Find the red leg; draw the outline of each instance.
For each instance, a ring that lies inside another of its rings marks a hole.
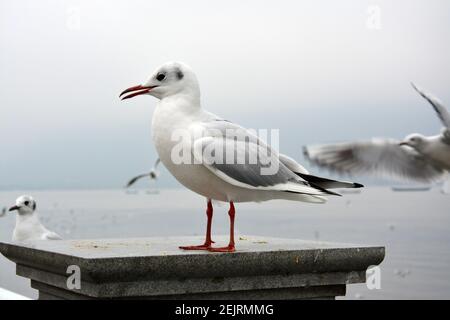
[[[213,208],[212,203],[210,199],[208,199],[207,206],[206,215],[207,213],[207,226],[205,243],[201,245],[193,246],[181,246],[178,248],[185,250],[207,250],[211,248],[211,244],[215,242],[211,240],[211,228],[212,224]]]
[[[209,247],[207,250],[211,252],[233,252],[235,251],[234,230],[235,212],[235,208],[233,203],[231,200],[230,204],[230,208],[228,212],[230,219],[230,241],[228,245],[229,246],[216,248]]]

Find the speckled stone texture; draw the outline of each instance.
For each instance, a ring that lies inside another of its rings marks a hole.
[[[237,253],[212,253],[200,251],[181,251],[177,245],[196,244],[203,242],[201,237],[185,237],[44,241],[39,241],[28,244],[0,243],[0,253],[17,264],[17,275],[31,279],[31,286],[38,290],[40,299],[246,299],[287,299],[332,298],[345,295],[346,284],[365,282],[365,272],[368,267],[380,264],[384,258],[385,247],[248,236],[240,238],[237,242]],[[79,266],[81,273],[81,288],[72,290],[67,289],[67,268],[71,265]],[[215,236],[217,243],[226,243],[228,239],[224,236]]]

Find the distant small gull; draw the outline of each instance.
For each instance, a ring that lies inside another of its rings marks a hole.
[[[350,182],[341,182],[310,175],[303,167],[290,157],[279,154],[256,136],[244,128],[204,110],[201,106],[199,85],[195,73],[183,63],[171,62],[163,65],[154,72],[146,83],[129,88],[121,93],[122,99],[128,99],[139,95],[148,94],[160,99],[153,114],[152,125],[152,134],[154,143],[162,163],[180,183],[207,199],[207,228],[205,242],[200,245],[179,247],[185,250],[206,250],[216,252],[235,252],[234,230],[235,202],[259,202],[274,199],[282,199],[324,204],[326,195],[337,195],[328,188],[362,187],[361,185]],[[229,244],[224,247],[212,247],[211,228],[213,211],[212,200],[229,202],[230,234]],[[193,162],[179,162],[173,158],[173,153],[181,143],[172,137],[176,132],[185,134],[190,137],[189,142],[181,145],[188,148],[186,153]],[[212,154],[204,151],[213,149],[215,154],[225,149],[231,151],[232,161],[213,161]],[[262,174],[264,166],[268,163],[277,168],[276,173]],[[253,163],[240,163],[236,158],[258,160]],[[237,136],[228,133],[242,133]]]
[[[31,196],[23,195],[16,199],[16,204],[9,209],[9,211],[17,211],[16,224],[13,234],[12,240],[18,242],[25,242],[39,240],[61,240],[62,238],[54,232],[48,230],[42,225],[36,212],[36,201]]]
[[[4,217],[6,214],[7,210],[6,206],[5,208],[4,206],[0,212],[0,217]]]
[[[126,188],[128,188],[134,184],[140,179],[145,177],[149,177],[152,180],[157,180],[157,179],[159,175],[157,171],[157,168],[160,162],[160,161],[159,157],[155,162],[154,166],[153,167],[150,172],[146,173],[136,176],[129,180],[129,181],[126,186]]]
[[[402,141],[391,139],[376,138],[369,141],[351,142],[346,143],[310,146],[304,148],[305,156],[314,164],[338,173],[357,174],[371,173],[394,178],[425,183],[442,181],[447,176],[450,169],[450,113],[437,98],[412,84],[413,88],[432,105],[438,116],[444,126],[440,134],[433,136],[424,136],[420,134],[411,134]]]

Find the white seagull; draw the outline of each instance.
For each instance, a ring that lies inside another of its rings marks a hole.
[[[126,188],[128,188],[138,181],[140,179],[148,176],[150,179],[151,180],[157,180],[159,174],[157,170],[157,168],[160,162],[160,161],[159,157],[155,162],[154,166],[153,167],[150,171],[150,172],[138,175],[129,180],[126,186]]]
[[[338,173],[355,174],[371,173],[377,175],[394,178],[425,183],[442,181],[450,170],[450,114],[439,99],[412,84],[413,88],[433,106],[444,127],[439,135],[431,136],[426,136],[419,134],[411,134],[402,141],[391,139],[375,138],[369,141],[362,141],[334,144],[310,146],[304,148],[304,154],[314,164]]]
[[[326,188],[362,187],[362,185],[349,182],[340,182],[309,175],[307,171],[294,160],[273,150],[257,137],[242,127],[230,122],[202,109],[200,101],[200,90],[196,75],[187,65],[177,62],[169,62],[158,68],[144,84],[135,86],[125,90],[120,95],[124,100],[140,95],[151,95],[159,99],[152,120],[152,137],[162,163],[182,185],[207,198],[207,226],[205,243],[197,246],[184,246],[179,248],[186,250],[206,250],[216,252],[235,252],[234,230],[235,202],[257,202],[275,199],[282,199],[318,203],[325,203],[324,195],[337,195]],[[230,238],[228,246],[219,248],[212,247],[211,228],[213,209],[211,200],[229,202]],[[224,156],[217,155],[224,150],[231,151],[231,160],[224,161]],[[251,158],[256,161],[238,161]],[[278,168],[273,172],[268,172],[271,168]]]
[[[36,212],[36,201],[31,196],[23,195],[16,199],[16,204],[9,209],[9,211],[17,211],[16,224],[13,234],[12,240],[18,242],[25,242],[39,240],[61,240],[62,238],[54,232],[48,230],[42,225]]]

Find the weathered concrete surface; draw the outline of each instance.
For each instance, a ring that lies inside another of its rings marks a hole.
[[[165,299],[179,298],[184,299],[272,299],[333,298],[338,295],[344,295],[346,284],[364,282],[367,267],[380,264],[385,256],[384,247],[376,246],[366,246],[250,236],[237,240],[237,253],[213,253],[198,251],[183,251],[178,249],[178,245],[202,243],[202,237],[184,237],[96,240],[39,241],[26,245],[10,243],[0,243],[0,253],[17,264],[17,274],[32,279],[32,287],[40,291],[40,298],[87,299],[103,298],[124,299],[130,298]],[[67,290],[67,268],[71,265],[79,266],[81,271],[81,289]],[[224,236],[214,238],[219,243],[226,243],[228,239]]]

